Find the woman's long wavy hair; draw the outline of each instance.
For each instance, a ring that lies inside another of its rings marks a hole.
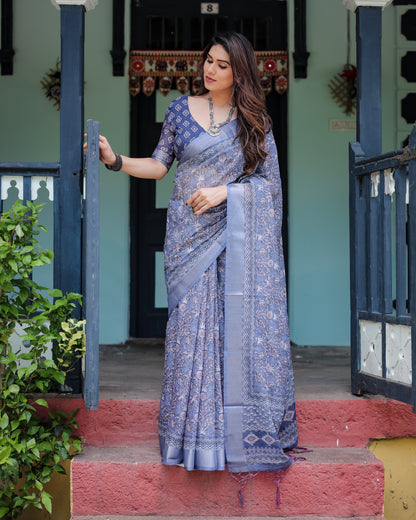
[[[214,35],[203,51],[202,67],[211,48],[219,43],[229,55],[234,79],[233,92],[233,101],[238,111],[237,116],[240,126],[237,136],[242,147],[245,162],[244,167],[244,173],[249,174],[253,172],[258,163],[263,163],[268,154],[264,147],[266,133],[271,130],[272,122],[266,110],[265,101],[265,95],[261,86],[256,59],[252,45],[244,35],[234,32],[227,32]],[[203,85],[200,95],[209,92]]]

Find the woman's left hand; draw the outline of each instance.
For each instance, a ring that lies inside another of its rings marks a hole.
[[[218,205],[224,201],[227,197],[227,186],[220,186],[216,187],[203,188],[198,190],[186,201],[186,205],[191,205],[195,215],[199,215],[203,213],[210,208],[214,207]]]

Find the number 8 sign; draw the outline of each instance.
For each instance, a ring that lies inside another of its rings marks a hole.
[[[219,14],[219,4],[218,2],[212,3],[202,2],[201,5],[201,14]]]

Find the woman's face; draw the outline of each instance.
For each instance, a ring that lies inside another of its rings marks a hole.
[[[233,74],[229,55],[221,45],[217,44],[217,45],[212,46],[208,53],[207,58],[204,64],[204,84],[206,89],[210,91],[221,91],[228,90],[232,91],[233,83]]]

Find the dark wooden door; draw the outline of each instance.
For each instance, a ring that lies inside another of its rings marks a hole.
[[[131,48],[137,50],[202,50],[213,34],[227,30],[236,30],[249,38],[256,50],[287,50],[287,16],[286,1],[272,0],[230,0],[218,3],[218,14],[207,13],[201,14],[201,2],[187,1],[172,3],[167,0],[131,0]],[[130,333],[131,337],[164,337],[168,308],[159,306],[155,300],[156,267],[157,257],[163,249],[166,218],[166,208],[156,207],[156,182],[131,178],[130,194],[131,256]],[[130,147],[132,156],[143,157],[151,155],[158,141],[162,123],[156,123],[156,107],[155,94],[149,97],[140,94],[131,98],[131,138]],[[272,91],[267,97],[267,105],[274,124],[274,131],[279,152],[284,203],[283,238],[286,259],[288,249],[287,226],[287,95]]]

